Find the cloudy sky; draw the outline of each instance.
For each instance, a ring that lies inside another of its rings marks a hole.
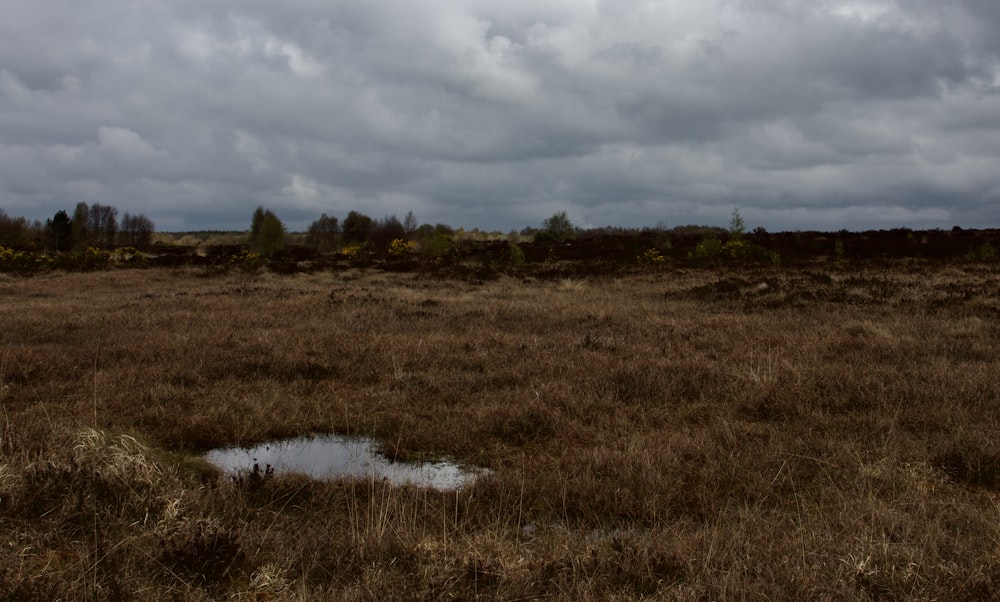
[[[80,201],[115,205],[120,212],[145,213],[164,231],[247,228],[255,206],[269,207],[292,229],[303,229],[323,212],[343,218],[353,208],[376,218],[413,211],[418,221],[505,231],[534,225],[561,209],[579,226],[724,225],[736,206],[750,227],[788,229],[1000,227],[1000,3],[996,0],[174,0],[0,0],[0,205],[9,215],[43,219]]]

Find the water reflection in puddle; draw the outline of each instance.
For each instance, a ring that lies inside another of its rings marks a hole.
[[[265,443],[252,448],[228,448],[209,451],[205,458],[221,470],[232,473],[251,471],[256,464],[262,471],[270,467],[277,473],[299,473],[318,479],[330,479],[360,477],[380,479],[395,484],[410,484],[444,490],[454,490],[468,484],[487,471],[483,469],[465,469],[451,462],[415,463],[416,464],[393,462],[377,453],[373,440],[332,435],[324,435]]]

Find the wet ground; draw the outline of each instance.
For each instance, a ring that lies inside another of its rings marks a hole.
[[[268,442],[251,448],[237,447],[213,450],[206,454],[206,459],[215,466],[228,473],[254,472],[267,474],[294,473],[302,474],[319,479],[361,478],[387,481],[394,484],[406,484],[442,490],[454,490],[469,484],[486,471],[482,469],[463,467],[448,461],[409,463],[391,461],[378,452],[378,444],[374,440],[334,435],[322,435]]]

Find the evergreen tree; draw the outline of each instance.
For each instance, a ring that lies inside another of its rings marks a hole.
[[[73,247],[73,223],[69,216],[65,210],[60,210],[54,214],[54,216],[46,221],[44,234],[45,244],[51,251],[62,252],[70,251]]]

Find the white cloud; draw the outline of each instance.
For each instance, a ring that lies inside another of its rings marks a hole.
[[[117,156],[141,159],[155,154],[155,149],[135,132],[127,128],[110,126],[101,126],[97,131],[98,142],[101,148]]]
[[[308,207],[314,207],[321,196],[321,186],[317,181],[299,174],[291,174],[290,178],[290,182],[283,190],[286,196],[298,205]]]

